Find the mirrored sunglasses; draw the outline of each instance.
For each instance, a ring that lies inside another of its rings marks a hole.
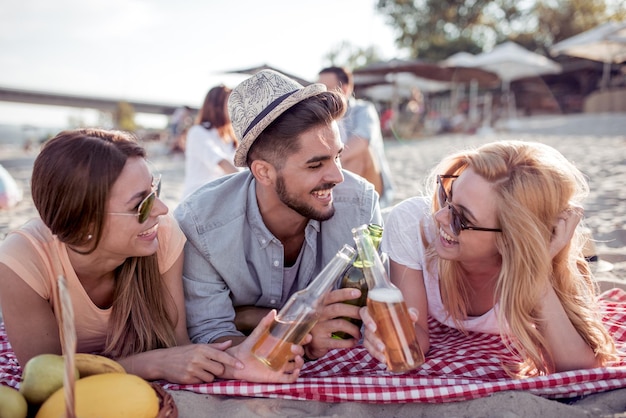
[[[449,195],[444,184],[444,179],[455,179],[459,177],[458,175],[437,175],[438,190],[437,194],[440,207],[443,208],[447,206],[450,212],[451,218],[450,226],[453,233],[458,237],[462,230],[469,230],[493,232],[502,232],[502,230],[498,228],[486,228],[475,226],[468,226],[469,221],[451,204]]]

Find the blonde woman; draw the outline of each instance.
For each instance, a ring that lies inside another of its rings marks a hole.
[[[187,134],[185,157],[185,177],[183,189],[183,197],[187,196],[204,184],[224,175],[237,172],[233,159],[238,142],[235,136],[227,108],[227,102],[232,90],[224,85],[219,85],[210,89],[197,116],[195,125],[190,128]]]
[[[117,359],[127,371],[149,380],[163,379],[177,383],[189,384],[213,381],[217,377],[257,381],[290,382],[295,380],[302,365],[303,347],[294,346],[294,361],[279,372],[273,372],[249,354],[251,346],[272,321],[273,312],[264,317],[260,325],[243,344],[231,348],[231,340],[213,344],[191,344],[187,332],[182,281],[183,247],[187,240],[159,197],[161,177],[151,170],[142,147],[128,133],[95,129],[63,131],[47,142],[34,163],[31,185],[33,201],[40,217],[11,232],[0,245],[0,298],[7,335],[19,363],[24,366],[30,358],[43,353],[62,353],[58,329],[59,301],[56,279],[61,274],[66,277],[75,314],[78,352],[97,353]]]
[[[615,345],[602,323],[597,309],[594,282],[582,252],[583,242],[578,224],[583,214],[580,204],[589,191],[583,175],[555,149],[539,143],[504,141],[487,144],[475,150],[459,152],[446,158],[436,167],[429,182],[434,188],[431,199],[416,197],[405,200],[393,209],[386,223],[382,247],[390,256],[390,278],[402,291],[409,306],[417,311],[416,329],[421,347],[426,353],[430,347],[427,319],[429,315],[440,322],[465,332],[474,331],[501,335],[506,344],[520,354],[520,364],[503,364],[509,375],[520,377],[607,365],[616,357]],[[361,310],[366,325],[365,346],[379,360],[384,360],[383,344],[375,333],[375,326],[365,307]]]

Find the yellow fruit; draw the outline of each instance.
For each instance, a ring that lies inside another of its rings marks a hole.
[[[28,410],[27,402],[23,395],[19,391],[8,386],[0,385],[0,418],[26,418]]]
[[[159,412],[159,399],[156,393],[149,383],[136,375],[121,373],[105,373],[82,378],[75,383],[75,408],[76,416],[83,418],[121,418],[125,417],[134,418],[155,418]],[[56,392],[42,405],[35,418],[56,418],[64,416],[65,408],[64,389],[62,388]]]
[[[23,370],[22,379],[20,386],[20,391],[29,404],[41,404],[53,393],[63,386],[63,382],[65,371],[65,365],[63,356],[54,354],[41,354],[30,359],[26,364]],[[79,373],[76,369],[76,379],[79,379]]]
[[[105,373],[126,373],[126,372],[122,365],[116,361],[103,356],[93,354],[81,353],[77,353],[75,356],[75,364],[80,374],[81,378],[87,377],[93,375]]]

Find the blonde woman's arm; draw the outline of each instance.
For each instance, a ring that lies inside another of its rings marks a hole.
[[[596,357],[593,350],[581,337],[569,319],[553,287],[549,286],[540,302],[540,320],[538,329],[546,340],[548,350],[550,351],[552,364],[548,365],[551,370],[557,372],[578,369],[599,367],[600,363]],[[552,259],[563,250],[571,240],[583,214],[582,207],[573,205],[560,214],[555,223],[550,244],[550,255]],[[545,359],[550,362],[550,355]]]

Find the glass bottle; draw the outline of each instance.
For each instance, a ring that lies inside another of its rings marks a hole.
[[[277,371],[281,369],[291,356],[291,344],[300,344],[319,319],[319,313],[320,302],[329,291],[355,255],[355,250],[346,244],[329,262],[307,287],[293,294],[276,316],[268,331],[252,346],[252,354],[272,369]]]
[[[369,313],[376,324],[377,330],[377,335],[382,341],[385,346],[385,355],[388,371],[402,373],[419,367],[424,361],[424,355],[417,341],[414,325],[411,320],[401,291],[390,282],[381,260],[367,232],[367,226],[363,225],[352,230],[357,247],[359,256],[363,263],[363,269],[369,288],[367,303]]]
[[[365,306],[367,301],[368,287],[362,267],[363,264],[358,254],[355,260],[342,276],[338,288],[355,288],[361,291],[360,297],[343,302],[345,303],[360,307]],[[383,234],[383,227],[377,224],[368,224],[367,231],[377,251]],[[331,336],[336,339],[349,339],[354,337],[343,331],[336,331]],[[344,317],[344,319],[352,323],[361,329],[362,320],[348,317]]]

